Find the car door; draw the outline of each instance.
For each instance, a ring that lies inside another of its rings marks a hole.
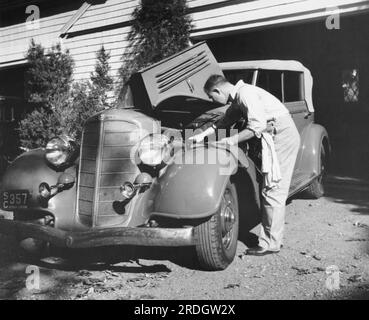
[[[301,135],[302,135],[304,130],[309,124],[312,120],[313,114],[308,111],[307,103],[304,98],[304,88],[303,73],[294,71],[283,71],[281,75],[282,77],[283,88],[282,101],[288,109]]]
[[[301,136],[306,126],[312,121],[308,118],[312,116],[308,111],[306,101],[304,100],[303,87],[303,73],[301,72],[276,70],[259,70],[256,85],[264,89],[272,94],[282,101],[289,111]]]
[[[268,91],[282,101],[289,111],[301,136],[302,142],[306,129],[313,119],[313,114],[308,111],[307,103],[304,98],[303,73],[296,71],[270,70],[259,70],[256,85]],[[300,148],[297,158],[290,188],[290,194],[301,188],[311,177],[311,173],[301,170],[302,166],[300,164],[302,152],[302,148]]]

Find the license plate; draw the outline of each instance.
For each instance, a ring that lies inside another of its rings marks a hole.
[[[14,190],[10,191],[3,191],[1,205],[2,209],[23,209],[27,208],[27,204],[29,196],[29,191],[27,190]]]

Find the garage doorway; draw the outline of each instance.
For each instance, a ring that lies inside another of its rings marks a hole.
[[[218,61],[228,61],[270,59],[297,60],[303,63],[311,72],[314,78],[313,96],[316,122],[322,124],[327,130],[331,139],[332,149],[331,173],[336,174],[369,178],[369,172],[366,167],[369,162],[369,145],[367,138],[369,134],[369,128],[367,124],[369,117],[369,50],[369,29],[367,28],[368,14],[341,17],[340,30],[327,30],[324,20],[287,26],[269,28],[264,30],[240,33],[206,40]]]
[[[20,66],[3,69],[0,69],[0,175],[3,173],[10,161],[22,152],[19,141],[17,128],[21,119],[22,119],[27,111],[27,104],[24,97],[25,93],[24,75],[26,70],[24,65]]]

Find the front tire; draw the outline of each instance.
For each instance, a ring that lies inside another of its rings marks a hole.
[[[327,156],[326,149],[324,145],[321,146],[320,164],[321,168],[320,169],[320,175],[312,181],[312,182],[305,191],[305,194],[308,198],[317,199],[321,198],[324,194],[325,190],[324,189],[324,182],[326,174],[327,164]]]
[[[239,217],[237,197],[237,192],[234,184],[229,181],[222,196],[222,200],[218,211],[208,220],[195,228],[196,248],[197,257],[202,268],[211,271],[222,270],[226,269],[233,260],[235,256],[237,247],[239,223]]]

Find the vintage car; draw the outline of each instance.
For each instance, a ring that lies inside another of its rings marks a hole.
[[[133,75],[119,107],[95,115],[86,122],[80,147],[66,136],[52,137],[46,147],[24,153],[12,162],[2,179],[0,202],[3,210],[12,211],[14,219],[0,219],[0,232],[16,236],[24,248],[46,243],[63,248],[87,248],[118,245],[194,247],[201,267],[208,270],[224,270],[234,259],[237,246],[241,215],[248,215],[247,208],[239,213],[237,190],[242,195],[253,194],[256,205],[260,206],[260,153],[257,142],[241,145],[236,151],[221,147],[209,138],[208,143],[191,145],[187,138],[197,130],[204,130],[223,115],[227,107],[214,104],[202,90],[205,82],[211,74],[225,74],[233,83],[239,79],[265,88],[280,98],[290,111],[301,134],[301,145],[289,196],[304,190],[315,198],[323,194],[322,180],[330,147],[326,130],[313,122],[314,112],[312,100],[312,78],[310,72],[300,63],[293,61],[247,61],[218,64],[206,43],[199,43]],[[241,187],[233,181],[242,173],[251,183]],[[244,123],[240,122],[230,129],[242,129]]]

